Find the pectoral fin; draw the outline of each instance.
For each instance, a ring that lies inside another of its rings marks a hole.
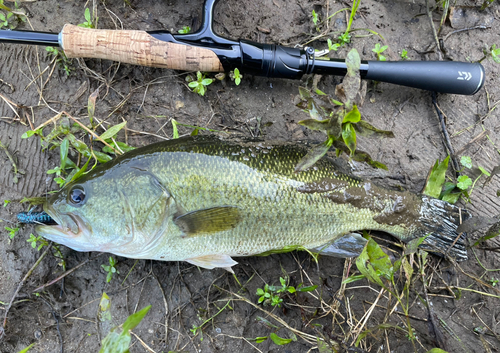
[[[222,206],[194,211],[179,216],[174,219],[174,223],[179,227],[186,237],[198,236],[198,235],[214,233],[231,229],[235,227],[239,222],[241,218],[239,209],[232,206]]]
[[[319,247],[312,249],[308,249],[313,252],[317,252],[324,255],[343,258],[354,257],[358,256],[362,251],[364,247],[367,242],[368,241],[359,234],[355,233],[350,233],[332,242]]]
[[[234,273],[231,268],[233,266],[237,264],[237,262],[233,260],[230,256],[226,255],[204,255],[206,256],[194,257],[196,258],[186,259],[185,261],[197,266],[208,269],[219,268],[223,268],[232,273]]]

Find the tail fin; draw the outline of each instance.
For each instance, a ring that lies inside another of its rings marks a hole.
[[[444,201],[424,196],[422,198],[423,203],[420,211],[421,234],[417,236],[428,236],[420,247],[442,256],[447,255],[459,261],[467,260],[466,237],[466,233],[458,233],[457,229],[460,224],[471,217],[467,210],[450,204]]]

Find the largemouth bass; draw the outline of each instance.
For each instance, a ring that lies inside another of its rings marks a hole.
[[[228,269],[237,263],[231,257],[254,255],[289,248],[300,248],[322,250],[329,254],[349,243],[348,257],[361,251],[365,240],[350,233],[361,230],[377,230],[386,232],[405,242],[426,235],[425,246],[436,252],[445,253],[460,260],[467,258],[463,234],[457,234],[457,225],[469,217],[466,211],[445,202],[425,196],[383,189],[367,181],[341,173],[332,161],[325,157],[305,172],[295,173],[294,168],[307,151],[304,147],[291,144],[271,144],[267,142],[244,142],[199,136],[162,142],[134,150],[96,168],[75,182],[69,184],[47,201],[43,208],[58,225],[38,225],[35,230],[44,237],[79,251],[103,251],[131,258],[176,261],[186,261],[205,268],[221,267]]]

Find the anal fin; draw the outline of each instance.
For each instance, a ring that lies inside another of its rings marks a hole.
[[[219,255],[206,255],[193,258],[187,259],[185,261],[197,266],[208,269],[219,268],[223,268],[232,273],[235,273],[230,268],[238,263],[232,259],[229,255]]]

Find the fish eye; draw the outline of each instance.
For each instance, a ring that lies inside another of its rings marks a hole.
[[[68,194],[68,198],[70,203],[76,206],[80,206],[84,204],[85,198],[85,191],[83,187],[79,185],[78,185],[71,188]]]

